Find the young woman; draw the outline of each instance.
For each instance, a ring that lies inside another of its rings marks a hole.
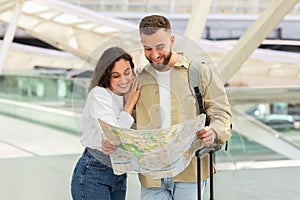
[[[121,48],[117,47],[111,47],[104,52],[100,58],[92,77],[88,95],[83,112],[83,132],[81,142],[85,148],[83,153],[76,165],[72,176],[71,187],[71,192],[73,200],[125,200],[126,192],[126,182],[127,174],[119,175],[115,175],[111,166],[109,155],[115,151],[117,147],[109,142],[103,135],[103,132],[97,120],[99,118],[113,125],[125,128],[130,128],[135,120],[131,116],[133,108],[138,99],[141,87],[137,85],[137,79],[134,74],[133,70],[134,66],[131,56]]]

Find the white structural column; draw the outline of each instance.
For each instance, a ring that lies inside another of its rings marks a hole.
[[[9,25],[4,37],[3,43],[1,48],[0,59],[0,74],[2,74],[2,70],[3,66],[5,63],[6,59],[10,46],[12,42],[17,28],[19,16],[21,15],[22,8],[24,1],[25,0],[16,0],[15,10],[14,11],[11,22]]]
[[[245,33],[238,41],[236,45],[233,48],[225,57],[220,63],[218,67],[224,82],[228,81],[242,65],[244,62],[251,54],[261,43],[268,35],[278,24],[293,8],[300,0],[288,0],[290,1],[282,0],[274,0],[269,7],[265,9],[258,19],[257,19]]]
[[[193,8],[191,16],[188,23],[187,27],[185,31],[185,35],[195,41],[196,41],[200,40],[204,27],[206,23],[207,17],[210,11],[213,1],[214,0],[197,0],[193,6]]]

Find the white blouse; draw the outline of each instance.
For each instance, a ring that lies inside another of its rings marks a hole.
[[[97,119],[98,118],[112,125],[123,128],[130,128],[134,121],[133,117],[128,113],[123,110],[124,99],[123,96],[116,95],[116,94],[112,92],[107,88],[103,88],[97,86],[91,90],[88,95],[83,111],[82,119],[83,127],[83,131],[81,139],[82,146],[89,147],[95,149],[101,150],[101,143],[103,135],[103,131]]]

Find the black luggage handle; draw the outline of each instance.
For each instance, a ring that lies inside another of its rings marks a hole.
[[[213,156],[214,152],[221,149],[222,148],[222,144],[218,144],[216,143],[210,146],[205,146],[202,148],[197,150],[195,154],[196,154],[197,160],[197,180],[198,196],[198,200],[201,200],[201,157],[202,157],[208,153],[209,153],[210,163],[210,200],[214,200],[213,181]],[[198,104],[199,113],[201,114],[202,113],[206,114],[203,104],[203,100],[202,95],[200,91],[198,86],[194,87],[193,87],[195,94],[196,99]],[[206,116],[205,126],[208,126],[209,124],[209,120]],[[228,141],[226,141],[225,144],[225,151],[227,151],[228,145]],[[232,129],[232,123],[230,126],[230,129]]]
[[[198,196],[198,200],[201,200],[201,158],[209,153],[210,163],[210,200],[214,200],[213,182],[213,155],[215,151],[215,147],[211,146],[206,146],[196,151],[197,163],[197,186]]]
[[[214,144],[209,146],[205,146],[197,150],[195,154],[196,154],[197,160],[197,184],[198,196],[198,200],[201,200],[201,158],[209,153],[210,163],[210,200],[214,200],[213,181],[213,156],[214,152],[221,149],[223,145],[215,143]],[[206,114],[203,104],[203,99],[198,86],[197,86],[193,88],[195,89],[194,90],[197,102],[198,103],[199,113],[203,113]],[[209,124],[209,120],[206,116],[205,126],[208,126]],[[227,140],[226,142],[226,151],[227,149]]]

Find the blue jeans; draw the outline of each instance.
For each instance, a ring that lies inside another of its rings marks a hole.
[[[72,177],[71,186],[71,192],[73,200],[125,200],[126,196],[126,184],[127,174],[119,175],[114,175],[112,168],[108,167],[97,160],[86,150],[84,152],[76,164]]]
[[[142,186],[141,189],[141,200],[196,200],[198,196],[197,195],[197,183],[183,182],[174,182],[172,178],[165,178],[161,180],[161,187],[159,188],[146,188]],[[201,190],[202,196],[204,190],[206,186],[207,180],[202,180],[201,185]]]

